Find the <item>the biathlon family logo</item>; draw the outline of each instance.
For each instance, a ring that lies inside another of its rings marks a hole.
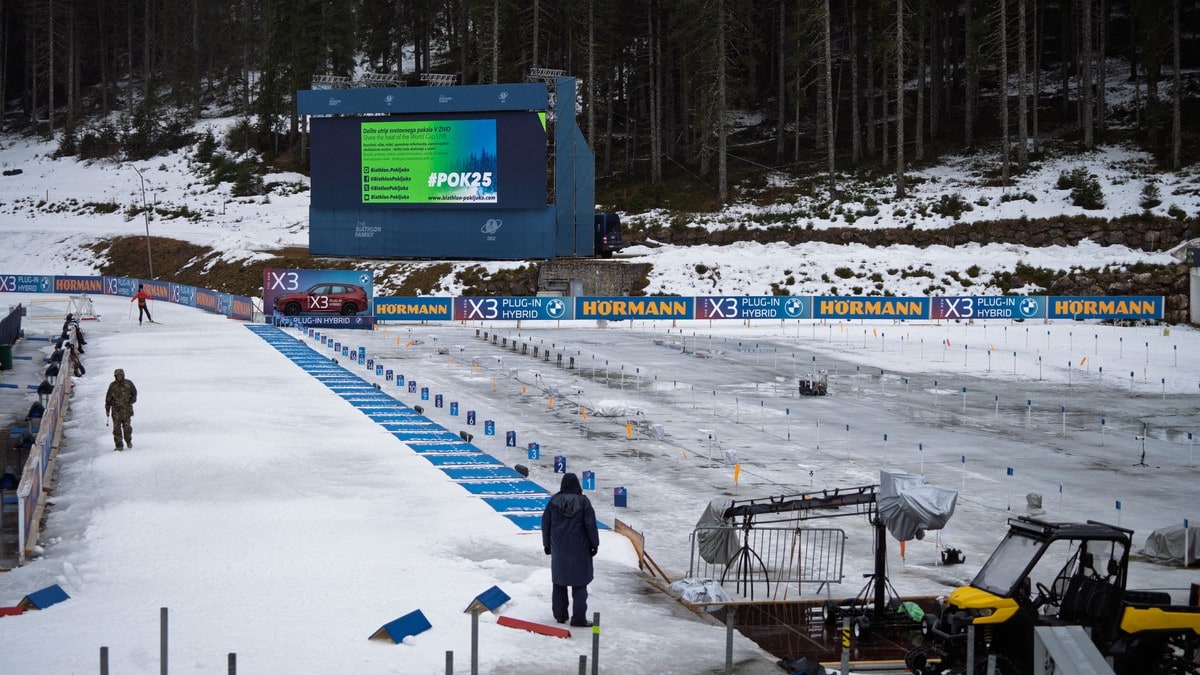
[[[481,228],[481,232],[487,235],[494,235],[502,226],[502,220],[493,218],[486,221]]]
[[[1028,318],[1035,317],[1039,311],[1039,306],[1037,300],[1032,297],[1024,297],[1019,303],[1018,310],[1022,317]]]
[[[804,304],[802,299],[795,297],[789,297],[785,302],[783,308],[785,313],[790,317],[796,317],[801,316],[804,310]]]
[[[501,91],[498,97],[501,102],[502,102],[506,101],[509,95],[510,94],[506,91]]]
[[[562,299],[555,298],[548,301],[545,306],[546,311],[549,316],[556,319],[561,318],[566,314],[566,304]]]

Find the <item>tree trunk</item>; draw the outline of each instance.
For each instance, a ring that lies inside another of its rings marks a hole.
[[[540,7],[540,0],[533,0],[532,13],[533,11],[532,22],[532,45],[531,68],[539,67]]]
[[[1106,33],[1108,6],[1107,0],[1100,0],[1100,7],[1095,26],[1097,35],[1098,47],[1098,57],[1097,76],[1098,84],[1096,88],[1096,128],[1103,139],[1106,128],[1106,92],[1107,72],[1105,55],[1107,38]]]
[[[1035,154],[1040,151],[1039,140],[1039,98],[1041,86],[1041,39],[1044,21],[1043,7],[1040,0],[1035,0],[1033,40],[1033,78],[1031,136],[1032,149]]]
[[[921,161],[924,157],[923,133],[925,109],[925,96],[927,83],[926,76],[926,27],[927,19],[924,0],[919,0],[917,17],[918,29],[917,49],[918,59],[917,65],[918,75],[916,94],[916,105],[914,117],[914,155],[916,160]]]
[[[56,107],[55,88],[55,56],[57,51],[55,43],[55,9],[53,3],[47,3],[47,72],[48,112],[47,116],[48,124],[48,134],[52,139],[55,128],[55,111]]]
[[[1172,166],[1177,169],[1181,167],[1181,76],[1180,71],[1181,67],[1180,12],[1180,0],[1173,0],[1172,5],[1173,20],[1172,39],[1173,61],[1172,86]]]
[[[1028,168],[1028,120],[1027,97],[1027,82],[1028,78],[1027,65],[1026,0],[1017,0],[1018,6],[1018,49],[1017,53],[1019,74],[1018,83],[1018,136],[1017,159],[1018,168],[1022,173]]]
[[[1000,109],[1000,118],[1002,147],[1001,175],[1002,183],[1007,186],[1010,172],[1011,140],[1010,141],[1009,91],[1007,17],[1007,0],[1000,0],[1000,19],[999,23],[1000,45],[1000,80],[998,90]]]
[[[151,15],[151,10],[152,0],[145,0],[144,5],[143,28],[143,55],[142,72],[143,76],[142,87],[142,95],[144,100],[148,96],[151,78],[152,66],[152,50]]]
[[[658,42],[661,38],[654,13],[653,3],[647,3],[647,29],[649,38],[647,46],[648,107],[649,111],[650,157],[650,182],[655,183],[660,183],[662,179],[661,150],[661,112],[659,108],[660,97],[658,91],[660,84],[659,74],[660,66],[657,59],[659,54]]]
[[[851,69],[851,118],[852,162],[855,166],[859,165],[862,159],[862,129],[860,115],[860,108],[861,100],[859,86],[860,75],[858,66],[860,57],[857,35],[858,28],[856,0],[851,0],[849,9],[850,29],[850,53],[849,57]]]
[[[1074,16],[1069,7],[1070,0],[1062,0],[1062,10],[1059,23],[1060,31],[1059,49],[1060,53],[1061,94],[1060,105],[1060,126],[1069,118],[1070,106],[1070,90],[1071,56],[1072,50],[1070,45],[1071,29],[1071,22],[1068,18]]]
[[[866,154],[873,160],[876,156],[876,99],[874,78],[875,74],[874,50],[869,47],[872,43],[871,12],[868,5],[865,20],[867,35],[865,86],[864,94],[866,106]]]
[[[1088,150],[1094,149],[1093,121],[1093,86],[1094,80],[1093,63],[1092,8],[1093,0],[1083,0],[1081,18],[1082,29],[1081,42],[1081,71],[1080,78],[1083,137],[1084,147]]]
[[[594,148],[596,143],[595,128],[595,107],[597,103],[595,93],[595,16],[594,12],[595,6],[595,0],[589,0],[588,7],[587,68],[587,141]]]
[[[904,166],[905,157],[904,152],[904,55],[903,0],[896,0],[896,92],[896,162],[895,195],[897,199],[905,197]]]
[[[828,191],[831,202],[836,193],[835,166],[835,134],[832,77],[831,13],[830,0],[825,0],[823,9],[824,65],[825,95],[826,145],[828,180]]]
[[[973,149],[975,142],[975,133],[974,126],[976,110],[976,50],[973,27],[973,18],[974,0],[965,0],[965,25],[964,46],[965,50],[964,59],[965,76],[964,97],[964,145],[968,149]]]
[[[776,141],[776,162],[782,162],[784,158],[785,146],[786,84],[784,75],[785,71],[785,21],[786,13],[785,0],[779,0],[778,5],[777,63],[777,118]],[[829,8],[827,4],[825,10],[828,15]]]
[[[716,114],[716,122],[718,126],[718,203],[723,204],[727,203],[728,198],[727,177],[727,131],[725,122],[726,108],[726,55],[725,34],[726,30],[724,6],[725,0],[717,0],[718,17],[717,72],[718,102]]]

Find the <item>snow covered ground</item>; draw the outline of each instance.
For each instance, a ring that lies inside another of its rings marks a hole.
[[[496,437],[474,432],[474,444],[507,464],[526,463],[535,482],[554,492],[553,456],[566,455],[570,471],[595,471],[597,516],[610,525],[618,518],[646,534],[648,551],[673,580],[688,572],[690,534],[710,498],[755,497],[876,483],[883,466],[926,474],[932,484],[961,490],[957,512],[941,534],[890,551],[890,578],[900,593],[942,593],[970,579],[1033,491],[1042,495],[1049,519],[1100,519],[1136,529],[1139,545],[1151,530],[1195,517],[1200,458],[1187,434],[1200,435],[1200,333],[1187,327],[1117,327],[1084,322],[994,323],[680,323],[389,325],[376,332],[334,334],[496,426]],[[496,584],[513,598],[504,615],[549,622],[550,570],[536,533],[522,532],[237,322],[166,303],[153,308],[162,325],[137,326],[126,298],[95,297],[101,320],[87,323],[86,375],[76,389],[40,559],[0,576],[0,607],[55,582],[72,598],[47,610],[1,619],[0,672],[93,672],[100,646],[108,646],[113,672],[152,672],[158,666],[158,610],[169,607],[172,672],[218,672],[235,651],[243,671],[278,673],[440,673],[451,649],[458,673],[469,669],[470,599]],[[0,142],[0,166],[24,171],[0,179],[0,274],[94,274],[98,262],[80,246],[108,237],[143,234],[146,223],[123,212],[142,203],[140,178],[128,165],[51,159],[52,144],[5,136]],[[1089,267],[1175,260],[1168,255],[1086,243],[1063,251],[1015,246],[879,250],[850,245],[635,248],[633,261],[654,264],[650,291],[686,295],[764,293],[756,284],[799,268],[851,294],[833,268],[922,265],[940,277],[971,264],[1008,269],[1017,263]],[[645,584],[627,539],[605,531],[590,606],[602,616],[601,669],[607,672],[722,673],[725,632]],[[203,182],[182,154],[141,162],[149,203],[200,212],[202,220],[154,219],[149,232],[215,247],[237,261],[280,247],[307,245],[305,178],[292,175],[267,177],[285,186],[267,197],[235,199]],[[1036,193],[1038,201],[1003,201],[964,165],[914,188],[913,200],[881,203],[879,219],[859,218],[855,226],[887,224],[887,209],[915,209],[944,190],[961,194],[976,206],[964,219],[1010,216],[1080,212],[1049,185],[1061,170],[1092,162],[1110,200],[1101,217],[1140,212],[1131,176],[1147,164],[1140,154],[1113,150],[1048,164],[1010,191]],[[482,673],[572,673],[592,643],[585,629],[562,641],[499,626],[489,613],[479,634]],[[139,387],[133,451],[115,454],[103,414],[102,395],[117,366]],[[854,595],[871,566],[870,528],[858,518],[838,518],[848,533],[846,578],[834,595]],[[1196,573],[1134,562],[1131,586],[1171,589],[1178,601]],[[366,640],[380,626],[418,608],[434,627],[399,646]],[[479,329],[575,357],[574,371],[483,343]],[[1166,207],[1199,210],[1189,175],[1158,176]],[[776,672],[772,658],[741,637],[734,641],[737,673]],[[831,372],[831,397],[798,398],[794,382],[815,368]],[[385,382],[383,388],[455,433],[464,422]],[[33,398],[27,391],[2,389],[0,412],[26,411]],[[507,430],[542,446],[540,463],[503,444]],[[5,382],[37,382],[41,366],[21,359]],[[893,295],[920,294],[926,277],[888,280]],[[61,323],[26,321],[29,337],[57,337]],[[966,565],[939,566],[939,545],[963,549]],[[720,282],[697,284],[696,265],[720,263]],[[732,207],[713,227],[735,227],[750,207]],[[18,344],[18,354],[40,358],[49,347],[32,339]],[[613,487],[627,488],[628,507],[614,507]],[[4,307],[33,297],[2,294]],[[636,422],[639,434],[627,440],[625,423]],[[737,484],[727,456],[742,465]],[[953,221],[931,219],[915,226],[936,227]],[[1144,423],[1146,468],[1139,464]],[[87,204],[117,204],[110,214]]]

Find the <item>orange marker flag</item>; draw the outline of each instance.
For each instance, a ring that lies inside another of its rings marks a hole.
[[[526,387],[524,386],[523,385],[521,389],[521,393],[523,396],[526,392]]]
[[[684,460],[686,461],[688,457],[687,456],[686,448],[683,446],[679,446]]]
[[[906,555],[906,543],[904,540],[900,540],[899,544],[900,546],[900,554],[903,560]]]
[[[873,328],[872,331],[872,336],[874,337],[878,337],[878,335],[877,330]]]
[[[548,400],[548,408],[552,409],[554,405],[554,400],[553,396],[550,396]]]
[[[588,419],[588,415],[586,410],[585,408],[581,408],[581,415],[583,420],[585,421]]]
[[[627,439],[631,439],[632,437],[632,424],[628,421],[625,426],[626,427]]]
[[[1087,363],[1087,357],[1085,356],[1080,360],[1079,365],[1082,366]]]
[[[739,464],[735,464],[733,476],[734,481],[735,485],[739,482],[740,472],[740,462]]]

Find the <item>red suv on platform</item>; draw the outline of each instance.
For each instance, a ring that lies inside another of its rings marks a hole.
[[[363,288],[356,285],[336,283],[321,283],[313,286],[305,292],[284,294],[275,297],[273,301],[274,310],[292,316],[304,313],[321,313],[330,312],[348,316],[355,315],[367,308],[367,294]]]

